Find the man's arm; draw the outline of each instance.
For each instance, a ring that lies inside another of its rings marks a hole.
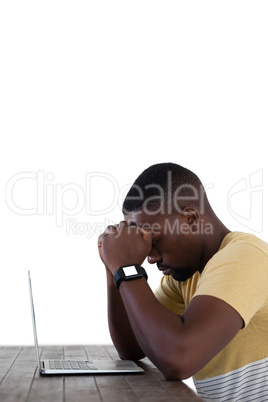
[[[136,339],[145,355],[159,368],[167,379],[184,379],[196,373],[227,345],[243,326],[243,321],[240,315],[228,304],[216,298],[208,296],[198,296],[192,299],[182,316],[178,316],[168,310],[158,302],[145,279],[141,278],[133,281],[122,282],[119,289],[120,295],[130,324]],[[126,226],[126,223],[120,223],[120,235],[117,229],[106,232],[99,243],[102,258],[113,276],[120,266],[137,263],[141,264],[151,247],[150,237]],[[117,338],[118,332],[115,336],[118,350],[124,345],[122,339]],[[113,309],[113,314],[117,313]]]
[[[134,334],[127,315],[124,304],[119,292],[114,283],[112,274],[109,270],[105,263],[102,252],[102,244],[104,237],[110,233],[114,233],[116,229],[114,226],[108,226],[105,232],[98,238],[98,249],[100,257],[106,268],[107,286],[108,317],[108,324],[111,337],[121,359],[127,360],[125,359],[138,360],[144,358],[145,356]]]
[[[159,303],[144,279],[140,279],[132,282],[123,282],[120,286],[120,292],[130,321],[134,332],[143,350],[153,363],[157,366],[167,379],[184,379],[190,377],[202,368],[228,344],[241,328],[243,324],[242,318],[231,306],[217,298],[206,296],[198,296],[192,299],[181,318],[168,310]]]
[[[113,277],[109,270],[106,268],[107,276],[107,286],[108,308],[108,321],[110,333],[113,342],[116,348],[121,359],[126,359],[137,360],[141,359],[145,356],[137,341],[132,329],[126,312],[125,307],[120,294],[118,290],[115,286],[113,281]]]

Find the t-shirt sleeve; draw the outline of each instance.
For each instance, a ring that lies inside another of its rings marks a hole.
[[[203,271],[193,298],[199,295],[209,295],[221,299],[233,307],[241,316],[246,326],[255,314],[261,314],[261,310],[268,304],[268,273],[267,256],[264,251],[253,245],[243,243],[229,245],[217,253],[208,263]]]
[[[182,295],[178,286],[175,286],[175,285],[170,276],[163,276],[163,277],[159,286],[155,291],[154,293],[159,302],[168,309],[174,313],[178,315],[182,315],[185,309],[185,307]]]

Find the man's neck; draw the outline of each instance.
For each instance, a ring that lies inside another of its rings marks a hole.
[[[210,219],[211,226],[213,230],[212,234],[204,234],[203,253],[201,261],[201,269],[199,272],[201,273],[203,270],[208,261],[213,257],[213,255],[217,253],[223,240],[228,233],[230,233],[230,230],[217,218],[213,218],[215,219]]]

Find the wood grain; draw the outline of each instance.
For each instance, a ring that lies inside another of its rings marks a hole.
[[[36,357],[34,347],[26,346],[0,346],[0,402],[7,402],[89,402],[156,402],[160,401],[167,402],[186,402],[191,401],[196,402],[201,401],[193,391],[180,381],[167,382],[162,375],[147,358],[138,363],[144,368],[145,372],[141,374],[113,374],[109,375],[41,376],[37,371]],[[118,359],[117,353],[113,345],[60,345],[58,346],[44,346],[40,348],[41,359],[57,358],[74,359]]]

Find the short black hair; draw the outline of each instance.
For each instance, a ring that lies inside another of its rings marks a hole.
[[[168,203],[170,207],[169,212],[174,209],[174,202],[176,201],[177,209],[181,210],[185,206],[196,206],[200,203],[201,199],[207,201],[203,185],[196,174],[180,165],[169,162],[165,162],[152,165],[141,173],[135,181],[128,192],[123,203],[122,212],[126,215],[134,211],[138,211],[146,208],[147,211],[153,211],[158,212],[163,211],[163,207],[167,211],[166,207]]]

